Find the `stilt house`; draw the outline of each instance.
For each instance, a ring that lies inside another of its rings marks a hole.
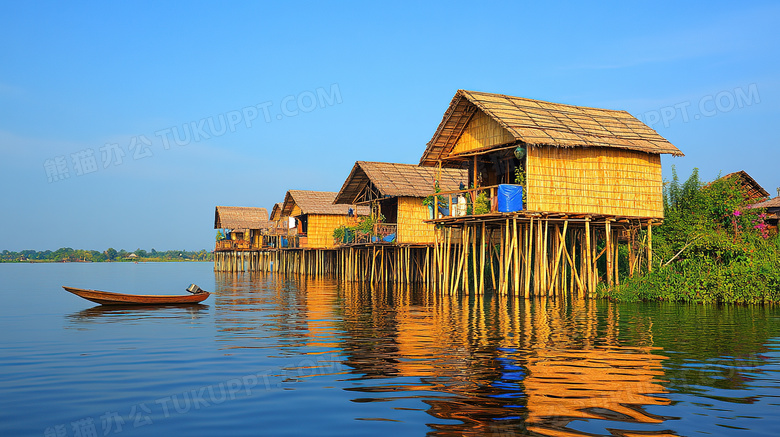
[[[215,209],[215,220],[214,229],[227,229],[228,232],[225,239],[216,242],[215,251],[221,251],[244,250],[260,250],[263,246],[263,235],[270,229],[270,224],[267,209],[255,207],[243,207],[217,206]]]
[[[465,168],[469,171],[469,187],[482,188],[495,197],[495,191],[487,188],[501,184],[522,185],[525,199],[523,209],[547,213],[588,214],[637,217],[655,219],[663,219],[661,154],[683,155],[681,151],[653,130],[625,111],[581,107],[488,93],[458,90],[421,159],[420,165]],[[479,190],[467,192],[474,199]]]
[[[293,217],[296,221],[295,236],[289,238],[289,248],[330,248],[334,246],[333,231],[338,227],[344,225],[349,226],[356,222],[358,215],[366,215],[370,212],[367,206],[354,207],[349,205],[334,205],[337,192],[329,192],[294,190],[289,190],[286,194],[281,211],[281,217]]]
[[[739,171],[730,173],[720,178],[721,179],[725,179],[736,178],[745,193],[746,200],[751,203],[760,202],[769,198],[769,193],[753,178],[745,171]]]
[[[764,219],[765,223],[772,227],[776,231],[778,227],[778,223],[780,220],[780,196],[755,204],[749,207],[751,209],[764,208],[766,215]]]
[[[352,170],[335,199],[336,204],[352,204],[369,206],[372,214],[384,216],[384,222],[376,225],[373,234],[378,241],[402,244],[432,244],[434,240],[434,225],[423,221],[433,218],[429,215],[429,207],[423,204],[423,200],[433,191],[436,181],[442,191],[458,190],[460,185],[465,183],[467,179],[466,171],[459,169],[438,169],[407,164],[357,161]],[[432,203],[430,211],[434,211]]]
[[[458,90],[420,160],[421,166],[466,169],[469,175],[468,189],[445,193],[448,215],[432,221],[443,226],[441,250],[445,253],[436,270],[448,271],[439,282],[442,289],[451,292],[462,285],[467,293],[483,294],[488,278],[499,293],[514,293],[525,297],[557,295],[593,296],[598,284],[602,281],[611,287],[619,281],[620,241],[626,242],[628,250],[627,268],[630,275],[644,266],[653,268],[652,227],[664,219],[660,154],[683,155],[679,149],[627,112],[567,105],[496,94]]]
[[[267,237],[269,246],[275,248],[282,248],[288,234],[289,226],[289,217],[282,216],[282,211],[283,203],[280,202],[275,204],[271,211],[270,218],[271,226]]]

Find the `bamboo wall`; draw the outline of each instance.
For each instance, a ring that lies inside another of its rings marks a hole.
[[[572,148],[546,147],[529,147],[527,162],[527,209],[534,211],[610,215],[663,219],[662,181],[660,155],[642,152],[611,148],[582,147]]]
[[[432,244],[434,240],[435,225],[422,222],[428,219],[428,207],[422,204],[422,199],[414,197],[398,197],[397,224],[398,224],[397,243],[402,244]]]
[[[492,118],[488,116],[478,109],[468,123],[462,134],[454,146],[451,154],[455,154],[470,151],[476,149],[510,143],[515,141],[514,137],[502,127]]]
[[[332,215],[310,214],[308,216],[307,235],[308,239],[307,248],[330,248],[334,247],[333,232],[337,227],[344,225],[351,225],[354,219],[344,215]]]

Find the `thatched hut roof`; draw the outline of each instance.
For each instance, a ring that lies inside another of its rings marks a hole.
[[[776,197],[771,199],[758,203],[752,205],[748,208],[751,209],[762,208],[766,208],[769,210],[780,209],[780,197]]]
[[[300,209],[302,214],[342,215],[347,215],[350,206],[341,204],[337,205],[333,203],[338,193],[334,192],[306,191],[307,190],[289,190],[286,195],[282,208],[282,215],[287,217],[291,215],[296,204]],[[368,208],[364,206],[358,206],[355,212],[359,215],[368,215],[370,212]]]
[[[282,210],[283,204],[284,203],[280,202],[274,205],[270,216],[270,220],[273,221],[277,221],[281,219],[282,217]]]
[[[677,156],[683,156],[682,152],[652,129],[625,111],[603,109],[575,106],[496,94],[462,90],[458,90],[422,157],[419,165],[430,166],[447,157],[471,118],[478,109],[502,126],[519,143],[537,146],[576,147],[603,147],[633,150],[656,154],[668,153]]]
[[[729,179],[733,177],[737,177],[742,187],[745,191],[749,201],[758,201],[769,197],[769,193],[745,171],[739,171],[730,173],[722,177],[721,179]]]
[[[440,171],[431,167],[425,167],[409,164],[357,161],[337,196],[335,200],[335,204],[354,204],[360,202],[359,195],[371,183],[381,197],[398,197],[403,196],[424,198],[433,192],[434,183],[438,176],[440,190],[445,191],[458,190],[461,182],[468,183],[467,170],[442,168]]]
[[[250,207],[217,206],[215,210],[215,229],[264,229],[269,227],[268,213],[266,208]]]

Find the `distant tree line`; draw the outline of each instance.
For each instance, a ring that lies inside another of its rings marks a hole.
[[[0,254],[0,262],[115,262],[138,261],[213,261],[213,254],[205,250],[195,251],[178,250],[158,251],[153,248],[148,252],[142,249],[138,249],[132,252],[110,248],[102,252],[95,250],[77,250],[67,247],[55,251],[47,250],[43,251],[25,250],[18,252],[3,250]]]

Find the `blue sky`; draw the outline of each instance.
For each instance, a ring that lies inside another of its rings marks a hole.
[[[526,2],[447,2],[311,2],[201,2],[158,4],[167,2],[3,2],[0,23],[0,176],[2,203],[0,250],[76,248],[91,249],[212,249],[214,240],[213,219],[215,205],[271,206],[289,189],[338,190],[356,160],[417,163],[457,88],[486,91],[576,105],[626,110],[647,123],[687,154],[681,158],[663,157],[665,179],[674,164],[683,179],[697,166],[705,181],[735,170],[745,170],[774,195],[780,184],[780,135],[773,129],[780,119],[780,3],[768,2],[606,2],[598,4]]]

